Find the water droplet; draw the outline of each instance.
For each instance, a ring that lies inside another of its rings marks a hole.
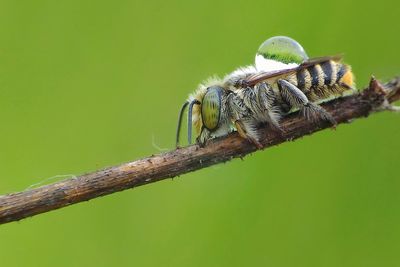
[[[276,36],[266,40],[266,41],[262,43],[257,52],[255,62],[257,70],[269,71],[282,69],[294,67],[300,64],[309,58],[303,48],[298,42],[291,38],[283,36]]]

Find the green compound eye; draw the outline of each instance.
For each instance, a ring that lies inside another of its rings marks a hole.
[[[212,130],[216,129],[219,123],[221,111],[221,96],[223,92],[223,88],[216,86],[212,86],[207,89],[207,91],[202,100],[201,109],[201,115],[203,124],[207,129]]]
[[[292,63],[300,64],[309,58],[308,57],[302,46],[298,42],[291,38],[283,36],[278,36],[267,39],[264,43],[262,43],[258,50],[256,57],[260,55],[266,59],[274,60],[283,63],[287,64]]]

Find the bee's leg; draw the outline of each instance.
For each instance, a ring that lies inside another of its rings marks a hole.
[[[245,105],[240,97],[233,93],[231,93],[228,98],[227,101],[229,112],[230,119],[231,119],[240,136],[248,140],[254,144],[259,148],[263,147],[259,140],[259,135],[256,129],[256,125],[254,119],[251,118],[251,113]]]
[[[291,105],[300,109],[305,117],[308,119],[314,120],[319,117],[330,122],[334,127],[338,124],[333,117],[324,109],[320,106],[314,103],[310,102],[304,93],[298,88],[294,85],[285,80],[280,79],[277,83],[283,98]]]
[[[204,127],[203,126],[199,135],[196,140],[197,144],[201,147],[203,147],[205,146],[207,141],[211,138],[211,132],[206,128]]]
[[[260,149],[264,147],[263,146],[259,141],[259,136],[255,128],[250,121],[244,120],[237,120],[233,122],[240,136],[248,140],[252,143],[258,148]]]
[[[264,114],[266,122],[270,125],[272,129],[281,134],[285,132],[282,128],[279,123],[281,116],[281,111],[277,108],[276,101],[276,96],[269,84],[263,82],[255,86],[254,90],[256,95],[256,100],[262,108],[262,113]]]
[[[254,120],[254,124],[261,123],[266,123],[271,129],[280,133],[284,132],[280,126],[278,121],[280,117],[280,113],[277,109],[276,100],[275,94],[270,86],[266,83],[261,83],[251,88],[243,89],[242,94],[243,101],[244,105],[248,108],[251,113],[251,116]]]
[[[247,137],[245,129],[241,121],[240,120],[236,120],[235,122],[234,120],[234,125],[237,130],[238,134],[243,138],[247,139]]]

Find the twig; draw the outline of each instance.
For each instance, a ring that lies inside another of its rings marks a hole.
[[[257,150],[254,145],[239,137],[237,133],[232,133],[227,136],[210,141],[204,149],[194,145],[155,155],[131,162],[97,171],[37,188],[11,194],[0,196],[0,224],[19,220],[24,218],[116,192],[173,177],[219,163],[228,161],[233,158],[242,157]],[[353,95],[337,99],[324,104],[324,108],[329,111],[338,123],[345,123],[360,117],[366,117],[370,114],[378,111],[391,109],[390,103],[400,100],[400,78],[396,78],[384,85],[372,78],[368,88],[361,92]],[[291,114],[282,120],[282,126],[285,131],[283,135],[267,129],[261,129],[265,137],[261,143],[266,148],[313,133],[332,126],[325,122],[313,123],[304,119],[297,114]]]

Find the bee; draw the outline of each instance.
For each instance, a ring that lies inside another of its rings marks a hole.
[[[267,125],[273,130],[283,133],[280,123],[281,118],[288,114],[299,110],[303,116],[312,121],[325,120],[335,126],[337,121],[323,108],[318,104],[354,92],[354,76],[349,65],[342,63],[342,56],[329,56],[310,59],[303,48],[297,41],[285,36],[277,36],[268,39],[262,43],[256,54],[254,65],[239,68],[222,78],[212,78],[200,84],[195,93],[191,94],[180,110],[176,135],[176,146],[178,147],[183,114],[188,107],[188,141],[191,145],[192,135],[192,129],[195,128],[198,144],[203,147],[209,139],[225,135],[235,130],[244,138],[255,144],[258,148],[262,148],[260,132],[260,126]]]

